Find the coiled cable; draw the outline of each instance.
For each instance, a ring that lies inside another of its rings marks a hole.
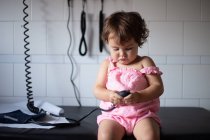
[[[29,15],[28,14],[26,11],[28,9],[28,5],[26,4],[26,0],[23,0],[23,5],[25,6],[23,10],[24,15],[23,19],[24,23],[23,27],[24,29],[24,33],[23,33],[25,37],[24,38],[24,42],[25,42],[24,46],[25,50],[24,52],[25,56],[25,70],[26,74],[25,75],[26,79],[26,83],[27,99],[28,99],[27,106],[30,111],[37,114],[39,113],[39,108],[35,107],[34,104],[33,97],[33,93],[31,83],[32,85],[31,79],[32,79],[30,75],[31,75],[30,68],[31,68],[30,65],[31,61],[30,60],[30,53],[29,55],[30,48],[29,50],[28,45],[31,43],[28,40],[29,36],[28,34],[29,28],[27,26],[29,23],[27,19]]]

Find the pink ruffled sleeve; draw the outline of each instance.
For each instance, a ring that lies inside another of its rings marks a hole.
[[[158,69],[160,68],[153,66],[149,66],[151,67],[146,67],[141,69],[140,72],[146,74],[153,74],[162,75],[162,72]]]

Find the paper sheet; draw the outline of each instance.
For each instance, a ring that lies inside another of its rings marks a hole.
[[[35,113],[30,112],[28,109],[26,105],[28,103],[24,102],[17,102],[19,103],[7,104],[1,104],[0,102],[0,113],[5,113],[17,110],[21,110],[23,112],[30,115],[32,115]],[[42,126],[35,124],[31,123],[23,124],[6,124],[0,123],[0,127],[4,127],[21,128],[36,128],[49,129],[55,127],[53,126]],[[68,123],[68,120],[65,119],[65,117],[56,117],[48,115],[46,115],[46,117],[41,121],[48,123]],[[41,104],[39,103],[42,101],[39,101],[35,102],[35,105]]]

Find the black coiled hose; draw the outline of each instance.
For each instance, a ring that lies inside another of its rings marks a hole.
[[[29,16],[27,12],[25,11],[28,9],[28,5],[27,5],[25,0],[23,0],[23,5],[25,6],[23,10],[23,12],[25,16],[23,18],[24,23],[23,27],[24,29],[24,33],[23,33],[25,37],[24,38],[24,42],[25,42],[24,46],[25,50],[24,52],[25,56],[25,69],[26,75],[25,73],[26,81],[27,98],[28,99],[27,106],[30,111],[37,114],[39,113],[39,108],[38,108],[34,106],[33,95],[32,88],[31,83],[32,85],[31,78],[30,65],[29,65],[31,61],[30,60],[30,56],[29,51],[31,50],[27,47],[30,43],[26,40],[29,38],[29,35],[27,34],[29,30],[29,28],[27,28],[27,25],[30,23],[27,21],[27,17]]]

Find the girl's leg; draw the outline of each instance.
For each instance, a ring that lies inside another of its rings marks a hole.
[[[120,124],[115,121],[111,120],[104,120],[100,122],[98,130],[98,140],[121,140],[123,137],[125,133],[124,127],[120,125]]]
[[[160,140],[160,130],[159,126],[156,122],[156,121],[151,118],[146,118],[142,120],[138,122],[137,121],[136,127],[135,125],[133,133],[136,139],[139,140]]]

